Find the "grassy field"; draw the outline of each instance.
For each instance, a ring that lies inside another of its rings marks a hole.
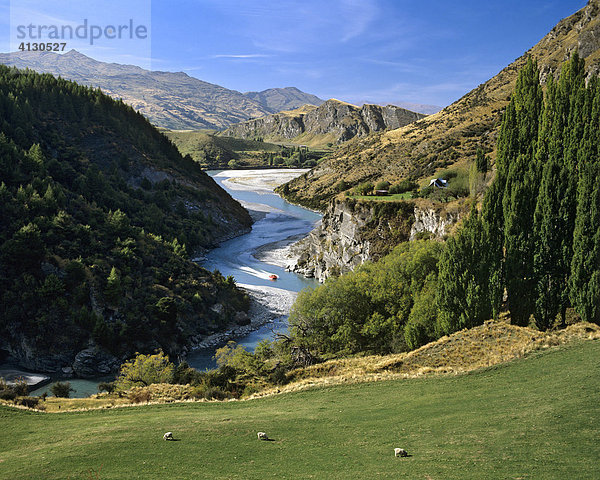
[[[405,192],[400,194],[392,194],[384,196],[368,195],[348,195],[348,197],[357,200],[370,201],[387,202],[391,202],[405,200],[412,198],[411,192]]]
[[[586,341],[536,353],[527,358],[468,374],[358,384],[316,389],[244,402],[173,404],[58,414],[45,414],[0,407],[0,422],[4,433],[0,440],[0,477],[8,479],[71,478],[132,479],[136,478],[289,479],[409,478],[414,479],[585,479],[600,478],[599,374],[600,341]],[[393,447],[405,447],[411,457],[394,458]],[[256,431],[266,431],[274,441],[258,442]],[[161,439],[165,431],[172,431],[177,441],[167,443]]]

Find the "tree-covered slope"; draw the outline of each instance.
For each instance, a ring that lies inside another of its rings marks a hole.
[[[8,351],[24,366],[49,371],[73,365],[81,373],[111,369],[124,354],[161,347],[175,354],[200,336],[224,327],[247,303],[231,282],[188,261],[188,255],[251,226],[247,212],[208,177],[193,160],[181,157],[176,148],[143,117],[121,102],[115,101],[98,91],[47,75],[0,67],[0,348]]]
[[[455,163],[463,164],[475,159],[478,147],[489,153],[493,161],[496,157],[496,141],[503,112],[508,104],[519,71],[526,63],[528,56],[535,58],[540,66],[542,83],[550,74],[556,74],[564,60],[576,49],[585,60],[587,73],[597,73],[600,68],[600,44],[598,37],[600,4],[599,0],[590,0],[587,6],[559,23],[537,44],[491,79],[473,90],[440,112],[398,129],[387,132],[378,132],[362,138],[356,138],[341,146],[326,160],[306,174],[290,181],[284,195],[292,201],[315,208],[324,208],[328,200],[337,194],[336,185],[342,178],[349,188],[367,181],[386,180],[393,183],[408,178],[415,180],[433,175],[437,171]]]

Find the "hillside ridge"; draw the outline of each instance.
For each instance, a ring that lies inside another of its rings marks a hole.
[[[600,5],[597,0],[592,0],[582,9],[561,21],[535,45],[489,80],[470,91],[454,103],[435,114],[428,116],[408,125],[389,131],[372,133],[342,145],[326,160],[305,174],[287,184],[285,196],[300,204],[324,209],[329,199],[338,194],[334,186],[342,179],[351,187],[366,181],[386,180],[392,183],[408,178],[415,180],[433,176],[438,171],[452,165],[464,165],[475,158],[478,147],[488,154],[493,164],[496,153],[496,140],[501,119],[515,84],[518,72],[524,66],[529,55],[537,60],[541,70],[542,82],[548,75],[557,73],[561,64],[577,49],[586,62],[586,69],[590,75],[600,72],[600,38],[596,33],[600,27]]]
[[[373,132],[397,128],[425,117],[425,115],[394,106],[384,106],[366,104],[361,107],[336,99],[329,99],[318,107],[304,106],[296,110],[286,111],[247,121],[234,125],[223,131],[221,135],[239,138],[260,138],[273,142],[290,141],[301,144],[312,145],[341,144],[355,137],[363,137]]]
[[[296,89],[273,89],[245,94],[195,78],[184,72],[152,71],[133,65],[101,62],[74,50],[62,54],[51,52],[17,52],[0,54],[0,63],[24,69],[29,68],[40,73],[49,73],[84,85],[101,88],[103,92],[116,99],[121,99],[148,118],[156,126],[174,129],[221,129],[237,122],[277,112],[280,104],[287,109],[321,99]]]

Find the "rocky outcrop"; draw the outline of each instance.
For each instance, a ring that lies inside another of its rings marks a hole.
[[[19,333],[15,333],[7,340],[6,349],[9,354],[9,360],[20,367],[31,371],[52,373],[53,372],[58,372],[62,366],[69,365],[73,359],[76,352],[67,348],[59,349],[55,351],[41,350],[28,338],[24,335]]]
[[[324,282],[326,278],[339,275],[353,270],[358,266],[368,261],[375,261],[388,253],[401,242],[417,240],[423,236],[442,240],[448,234],[461,217],[464,209],[462,203],[440,206],[429,206],[417,205],[411,202],[366,202],[347,199],[342,201],[336,199],[331,202],[324,215],[320,224],[308,236],[291,247],[290,256],[291,260],[287,269]]]
[[[262,138],[270,140],[294,140],[300,143],[317,143],[322,142],[341,143],[356,137],[361,137],[377,131],[399,128],[426,116],[425,115],[390,105],[384,107],[377,105],[365,104],[362,108],[334,99],[330,99],[318,107],[307,105],[299,109],[275,114],[237,124],[224,131],[222,135],[240,138]]]
[[[77,353],[72,364],[72,370],[75,375],[82,378],[89,378],[101,375],[106,375],[116,371],[119,367],[121,363],[119,359],[96,346],[92,346]]]
[[[409,202],[359,202],[350,199],[336,200],[331,202],[322,219],[321,224],[310,233],[308,237],[295,244],[290,252],[295,259],[288,265],[286,269],[317,279],[322,282],[327,278],[348,272],[367,261],[373,261],[388,253],[394,246],[409,239],[413,216],[414,205]]]
[[[418,239],[420,235],[425,234],[433,238],[442,239],[449,234],[450,228],[456,224],[461,217],[460,209],[451,211],[431,208],[415,207],[414,212],[414,222],[411,227],[410,236],[411,241]]]

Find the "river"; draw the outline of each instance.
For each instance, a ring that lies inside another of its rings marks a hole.
[[[239,286],[248,290],[254,300],[270,311],[272,320],[243,337],[236,339],[237,343],[252,351],[261,340],[274,337],[272,333],[287,330],[287,314],[298,292],[304,288],[314,286],[317,282],[284,270],[285,254],[289,245],[307,234],[321,218],[320,214],[289,203],[273,192],[274,187],[290,180],[307,170],[232,170],[207,172],[234,198],[247,208],[256,220],[250,233],[229,240],[209,252],[200,265],[210,270],[218,269],[224,276],[232,275]],[[202,370],[216,366],[213,359],[214,348],[193,351],[186,358],[190,366]],[[275,282],[268,278],[273,273],[279,277]]]
[[[293,170],[231,170],[206,172],[226,191],[248,209],[255,221],[250,232],[225,242],[208,253],[205,258],[197,260],[202,266],[210,270],[218,269],[224,276],[233,275],[238,286],[247,290],[256,303],[249,313],[263,316],[267,313],[270,321],[244,336],[236,339],[237,343],[252,351],[261,340],[273,337],[273,333],[287,330],[287,314],[298,292],[304,288],[315,286],[317,282],[284,270],[287,247],[296,240],[305,236],[311,231],[322,216],[318,213],[290,204],[273,192],[275,187],[300,175],[307,170],[297,169]],[[213,358],[215,347],[193,351],[187,357],[188,364],[201,371],[216,366]],[[75,390],[72,397],[84,397],[97,392],[98,379],[62,379],[70,382]],[[49,390],[49,385],[33,390],[32,395],[40,395]],[[279,276],[275,282],[269,279],[271,273]]]

